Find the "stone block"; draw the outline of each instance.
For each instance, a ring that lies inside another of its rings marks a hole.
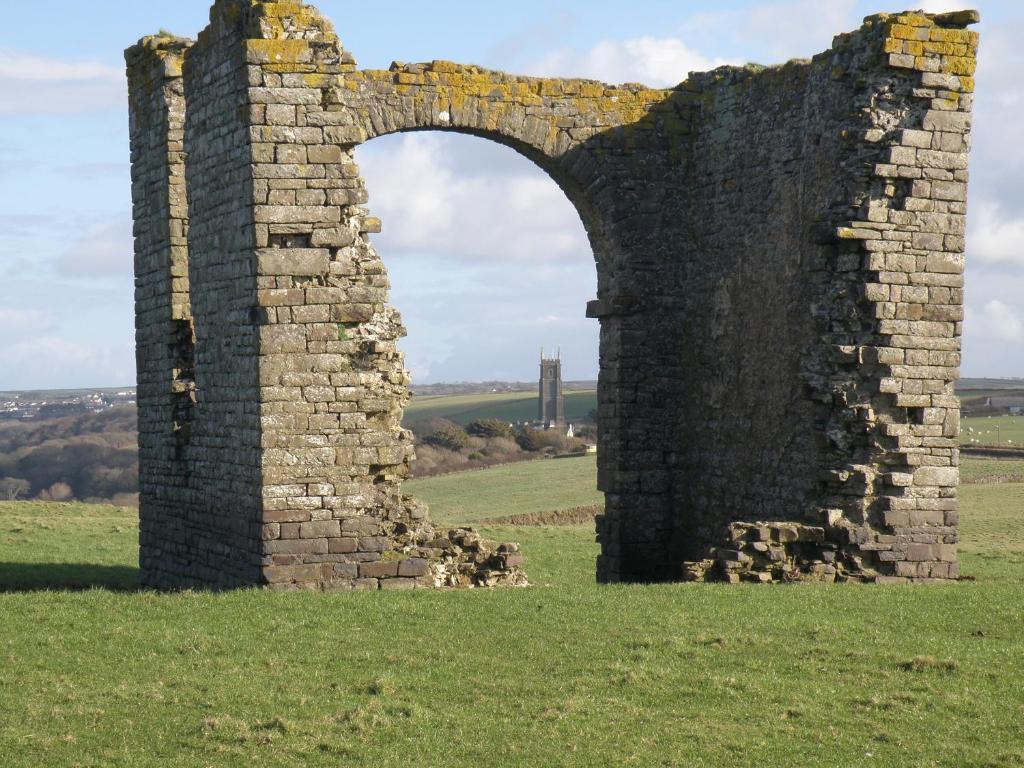
[[[337,146],[327,145],[322,146],[312,146],[308,147],[308,161],[312,163],[333,164],[343,162],[343,154],[341,148]]]
[[[402,577],[420,577],[429,574],[429,565],[427,560],[422,558],[411,558],[406,560],[400,561],[399,566],[398,575]]]
[[[269,583],[292,582],[290,583],[313,582],[318,581],[322,574],[322,567],[317,564],[302,564],[286,566],[271,566],[263,568],[263,577]]]
[[[322,275],[327,273],[330,259],[330,252],[324,249],[299,249],[263,249],[257,251],[257,272],[261,275],[284,275],[307,276]]]
[[[396,561],[377,561],[375,562],[360,563],[359,568],[359,578],[389,579],[398,576],[399,563]]]
[[[312,245],[319,247],[346,247],[351,245],[355,240],[355,234],[349,227],[320,227],[314,229],[312,235]]]
[[[326,539],[303,539],[278,540],[265,542],[263,551],[268,554],[328,554],[328,544]]]
[[[334,206],[276,206],[267,205],[255,207],[255,223],[282,224],[297,224],[335,223],[340,222],[341,214],[339,209]]]
[[[916,487],[927,486],[945,486],[950,487],[958,485],[959,481],[959,470],[955,467],[922,467],[914,471],[914,484]]]
[[[300,537],[306,539],[340,537],[341,533],[341,529],[340,522],[336,520],[325,520],[323,521],[313,521],[301,524],[300,529]]]

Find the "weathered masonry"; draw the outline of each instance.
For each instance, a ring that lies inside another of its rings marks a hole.
[[[958,402],[952,391],[960,360],[966,183],[977,34],[965,30],[977,13],[874,15],[815,58],[774,67],[719,68],[664,90],[587,81],[520,77],[442,61],[361,71],[325,19],[301,2],[218,0],[198,42],[156,35],[129,49],[141,452],[141,575],[148,586],[372,588],[523,583],[516,546],[491,544],[470,531],[434,532],[421,506],[401,493],[413,449],[399,422],[410,384],[395,343],[404,330],[388,299],[387,273],[368,236],[378,230],[352,150],[383,133],[428,129],[461,131],[509,145],[546,170],[576,205],[594,248],[599,288],[587,312],[601,322],[599,485],[606,495],[596,575],[600,581],[949,579],[957,577]]]

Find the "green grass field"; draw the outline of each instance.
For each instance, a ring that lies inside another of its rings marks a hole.
[[[596,456],[589,456],[546,460],[509,464],[472,472],[463,472],[410,481],[403,486],[409,493],[427,502],[430,507],[432,519],[442,524],[472,524],[477,521],[518,514],[548,511],[603,503],[603,495],[596,490]]]
[[[522,542],[533,587],[498,591],[320,594],[258,592],[161,594],[133,592],[136,524],[133,511],[76,504],[1,503],[0,514],[0,766],[642,766],[898,766],[1024,766],[1024,484],[974,484],[962,488],[963,570],[976,580],[938,587],[694,585],[598,586],[593,579],[595,548],[591,526],[501,528],[487,533]],[[416,481],[408,486],[430,502],[438,521],[475,520],[536,507],[582,505],[594,501],[592,458],[541,461]],[[996,474],[977,466],[977,478]]]
[[[962,483],[966,484],[981,483],[1024,483],[1024,460],[995,460],[968,458],[961,458],[960,470]]]
[[[478,395],[464,395],[413,397],[405,412],[404,423],[412,423],[434,417],[445,418],[462,425],[477,419],[498,419],[510,422],[529,421],[537,419],[537,393],[516,392]],[[565,392],[564,396],[567,421],[580,420],[597,407],[596,391]]]
[[[1013,446],[1024,447],[1024,416],[1002,416],[998,417],[977,417],[967,418],[962,421],[961,444],[969,444],[974,440],[983,445],[1009,445],[1011,440]]]

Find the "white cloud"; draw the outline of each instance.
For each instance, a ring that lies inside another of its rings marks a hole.
[[[410,335],[400,343],[415,385],[420,382],[497,379],[528,380],[536,375],[536,362],[540,348],[562,348],[566,378],[594,378],[597,366],[598,322],[584,317],[585,302],[593,297],[593,267],[587,264],[572,264],[553,270],[536,265],[522,270],[504,262],[469,267],[446,258],[444,254],[424,254],[420,259],[395,261],[390,268],[393,304],[400,310]]]
[[[969,228],[967,259],[989,265],[1000,265],[1016,267],[1024,267],[1024,218],[1010,218],[997,203],[983,200],[973,204],[969,218]]]
[[[66,274],[85,277],[108,277],[112,276],[129,277],[133,274],[133,252],[134,247],[131,220],[121,217],[116,217],[95,222],[74,238],[58,259],[57,267]]]
[[[0,51],[0,114],[74,114],[97,111],[127,104],[127,89],[123,70],[94,62],[79,62],[46,57],[3,47]]]
[[[392,302],[401,313],[410,336],[401,343],[414,382],[532,378],[539,347],[563,346],[568,368],[576,378],[591,378],[596,370],[598,323],[584,317],[586,302],[596,294],[596,269],[583,226],[572,204],[548,175],[510,149],[482,139],[455,134],[415,133],[378,138],[356,151],[366,181],[371,212],[382,219],[384,232],[373,237],[392,278]]]
[[[38,336],[24,338],[6,346],[0,344],[0,357],[4,362],[5,375],[3,385],[6,389],[28,389],[61,386],[114,386],[134,382],[134,363],[131,348],[96,346],[54,336]]]
[[[46,316],[38,310],[26,310],[7,307],[0,307],[0,332],[7,333],[33,328],[38,329],[46,324]]]
[[[372,212],[383,220],[383,233],[374,239],[387,257],[426,251],[485,261],[529,262],[590,257],[590,246],[575,208],[551,179],[525,159],[500,173],[493,172],[500,162],[490,162],[488,155],[498,157],[513,150],[490,143],[489,152],[478,146],[473,151],[480,165],[456,171],[456,156],[467,142],[479,143],[483,140],[463,136],[416,133],[378,139],[359,150],[358,158],[367,181]]]
[[[915,5],[918,9],[928,13],[943,13],[960,10],[967,8],[972,7],[970,3],[965,0],[919,0]]]
[[[965,327],[973,338],[979,339],[994,340],[1002,342],[1014,342],[1024,339],[1024,323],[1016,311],[1000,300],[993,299],[985,303],[981,311],[977,313],[968,308]]]
[[[75,62],[45,57],[9,49],[0,49],[0,78],[10,78],[23,80],[44,82],[61,81],[82,81],[117,78],[124,74],[120,69],[93,62]]]
[[[760,63],[771,64],[797,57],[807,57],[827,49],[836,34],[859,26],[859,19],[855,13],[856,0],[794,0],[790,2],[763,3],[739,9],[696,14],[684,28],[684,34],[698,38],[705,49],[731,47],[747,51],[747,60],[756,60],[763,55],[771,58]]]
[[[967,306],[964,325],[963,362],[962,370],[965,376],[1024,376],[1024,319],[1019,298],[1024,292],[1024,270],[994,269],[990,267],[973,265],[968,260],[968,279],[966,285]]]
[[[601,41],[587,50],[565,49],[555,50],[526,68],[528,72],[546,76],[564,76],[589,78],[611,83],[638,82],[657,87],[674,86],[686,79],[690,71],[706,71],[721,65],[736,62],[721,58],[710,58],[691,48],[681,38],[646,36],[622,41],[610,40]]]

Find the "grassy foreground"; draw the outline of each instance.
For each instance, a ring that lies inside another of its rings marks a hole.
[[[1024,766],[1024,484],[977,484],[963,487],[964,571],[977,580],[944,587],[599,586],[593,583],[594,536],[590,527],[491,529],[490,533],[522,542],[534,587],[520,590],[319,595],[252,592],[171,595],[133,592],[136,525],[132,511],[85,505],[0,504],[0,657],[0,765],[7,766],[786,766]],[[582,505],[592,499],[592,459],[567,459],[416,481],[415,491],[430,501],[436,517],[453,522],[496,516],[496,506],[551,471],[564,471],[563,498]],[[538,498],[523,498],[501,508],[525,512]]]

